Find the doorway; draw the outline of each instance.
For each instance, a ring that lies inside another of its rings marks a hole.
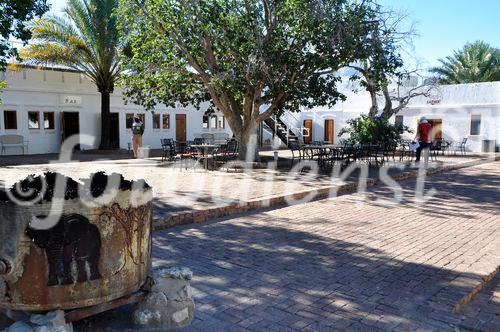
[[[119,113],[110,113],[110,147],[114,149],[119,149],[120,147],[120,134],[119,117]]]
[[[61,112],[61,142],[64,143],[66,139],[74,135],[79,135],[80,131],[79,118],[79,112]],[[76,145],[75,150],[80,150],[80,145]]]
[[[308,119],[309,120],[304,120],[303,125],[303,136],[304,144],[310,144],[312,140],[312,136],[313,134],[312,130],[313,124],[312,120]]]
[[[443,139],[442,124],[442,119],[428,119],[428,122],[432,125],[432,129],[431,136],[432,140],[441,140]]]
[[[331,144],[335,143],[334,142],[334,120],[330,119],[326,119],[328,120],[325,120],[324,129],[325,129],[324,136],[324,142]]]
[[[176,141],[186,142],[186,115],[184,114],[176,114],[175,121],[176,119]]]

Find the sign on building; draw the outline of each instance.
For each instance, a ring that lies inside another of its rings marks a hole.
[[[82,104],[82,100],[81,96],[77,96],[66,95],[62,96],[62,98],[61,103],[65,105],[80,105]]]

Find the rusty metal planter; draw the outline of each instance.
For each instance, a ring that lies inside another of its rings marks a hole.
[[[67,310],[102,304],[133,293],[141,288],[146,281],[150,271],[151,259],[151,201],[135,207],[130,204],[131,190],[120,190],[114,199],[107,205],[98,207],[85,206],[78,198],[65,201],[61,220],[58,225],[64,241],[54,247],[54,233],[58,230],[49,230],[41,232],[52,232],[48,239],[52,244],[51,248],[44,247],[40,238],[48,235],[26,230],[33,216],[47,215],[50,210],[51,201],[28,206],[19,206],[9,202],[0,202],[0,262],[0,271],[6,265],[3,269],[6,274],[0,277],[0,308],[5,309],[25,311],[45,311],[57,309]],[[151,195],[151,188],[144,188],[144,195]]]

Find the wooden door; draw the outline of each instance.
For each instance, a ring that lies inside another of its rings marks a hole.
[[[176,114],[175,121],[176,119],[176,141],[182,141],[182,142],[186,141],[186,115],[184,114]]]
[[[442,119],[428,119],[429,123],[432,125],[431,138],[433,140],[440,140],[443,138],[442,127]]]
[[[62,142],[63,142],[70,137],[74,135],[79,135],[80,131],[79,118],[79,112],[61,112],[61,132]],[[79,151],[80,145],[78,145],[74,148]]]
[[[310,144],[312,140],[313,134],[312,130],[313,124],[312,120],[304,120],[303,125],[304,131],[303,129],[303,134],[304,144]]]
[[[119,113],[110,113],[110,142],[111,148],[116,148],[117,150],[120,146],[120,140]]]
[[[325,119],[325,123],[324,127],[325,131],[324,136],[324,141],[330,144],[333,144],[334,142],[334,120],[330,119],[326,120]]]

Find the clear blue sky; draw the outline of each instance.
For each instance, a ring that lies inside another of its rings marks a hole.
[[[408,20],[416,22],[416,29],[419,35],[414,41],[415,55],[424,67],[434,66],[438,64],[437,58],[442,58],[452,54],[454,50],[461,48],[465,43],[477,40],[483,40],[496,47],[500,47],[500,0],[378,0],[382,4],[398,11],[405,11],[409,16]],[[55,13],[65,6],[66,0],[49,0]]]

